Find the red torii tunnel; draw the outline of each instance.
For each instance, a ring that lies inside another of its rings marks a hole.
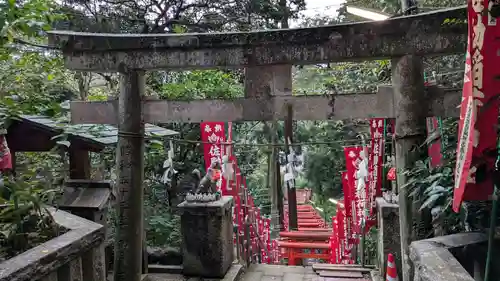
[[[288,262],[288,265],[298,265],[297,260],[301,260],[307,258],[329,260],[331,253],[331,249],[329,240],[333,233],[330,229],[322,229],[318,231],[290,231],[280,232],[280,241],[278,241],[278,247],[280,248],[280,252],[283,258],[287,258]],[[304,250],[309,250],[309,253],[304,252]]]
[[[330,260],[331,252],[330,239],[333,234],[333,230],[330,228],[326,228],[327,226],[326,222],[313,206],[305,204],[297,205],[297,219],[299,230],[297,231],[286,231],[280,232],[280,240],[278,241],[278,245],[282,258],[286,258],[288,261],[288,265],[294,265],[301,264],[297,261],[307,258],[314,259]]]

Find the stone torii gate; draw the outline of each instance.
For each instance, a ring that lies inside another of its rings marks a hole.
[[[115,280],[136,281],[140,279],[143,218],[143,145],[144,123],[194,122],[209,121],[249,121],[284,120],[291,105],[294,120],[326,120],[379,117],[396,118],[396,148],[398,169],[405,169],[411,166],[414,158],[407,153],[425,136],[425,116],[460,116],[457,107],[462,99],[459,91],[447,91],[434,87],[424,88],[421,56],[463,53],[466,48],[467,36],[466,13],[464,7],[450,9],[381,21],[297,29],[231,33],[181,34],[97,34],[61,31],[54,31],[49,34],[50,45],[63,51],[66,67],[72,70],[102,72],[119,72],[121,79],[119,101],[93,102],[72,102],[71,115],[73,123],[117,124],[119,129],[117,153],[118,179],[117,185],[120,192],[120,223],[121,241],[117,244],[126,266],[116,269]],[[319,96],[291,96],[291,89],[280,74],[283,65],[297,65],[392,58],[392,87],[381,87],[376,94],[354,94]],[[230,100],[199,100],[193,101],[143,100],[145,84],[144,73],[149,70],[178,70],[212,68],[246,68],[245,98]],[[411,275],[408,255],[409,236],[402,220],[401,228],[404,281]],[[407,217],[408,210],[404,200],[400,200],[400,217]],[[123,221],[123,214],[130,214],[131,221]],[[398,178],[398,184],[404,184],[405,178]],[[406,196],[403,189],[400,196]]]

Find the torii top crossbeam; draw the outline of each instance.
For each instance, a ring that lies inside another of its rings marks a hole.
[[[51,47],[59,48],[64,52],[66,65],[69,69],[87,71],[120,71],[121,67],[147,70],[162,69],[241,68],[249,66],[284,64],[310,64],[364,59],[368,60],[403,56],[409,54],[424,55],[462,53],[466,47],[467,39],[466,6],[409,16],[399,17],[384,21],[356,23],[308,28],[245,32],[192,34],[104,34],[63,31],[54,31],[49,33],[49,43]]]

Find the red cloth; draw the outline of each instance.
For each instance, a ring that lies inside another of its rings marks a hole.
[[[12,169],[12,156],[8,147],[8,145],[5,136],[0,136],[0,170],[8,170]]]
[[[392,181],[396,180],[396,172],[395,167],[394,167],[390,168],[390,169],[387,175],[388,180]]]
[[[212,173],[213,179],[214,180],[219,180],[221,176],[221,171],[217,169],[213,169],[213,175]]]

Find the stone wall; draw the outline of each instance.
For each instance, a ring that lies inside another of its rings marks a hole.
[[[414,277],[413,281],[466,281],[483,280],[484,276],[484,267],[486,258],[487,238],[484,233],[470,232],[444,236],[423,240],[413,242],[410,246],[410,258],[414,266]],[[495,281],[499,273],[499,266],[498,259],[493,259],[493,263],[491,275]]]
[[[103,264],[104,257],[102,245],[105,239],[105,228],[101,225],[63,211],[49,207],[48,209],[56,224],[67,230],[67,232],[31,249],[0,263],[0,280],[5,281],[43,281],[47,280],[96,281],[102,281],[106,280]],[[89,254],[94,259],[94,263],[89,261]]]
[[[378,228],[379,229],[377,246],[378,252],[378,267],[382,276],[385,276],[387,263],[388,254],[391,253],[395,256],[396,262],[396,266],[398,270],[398,276],[402,276],[400,271],[401,269],[401,259],[400,255],[401,251],[399,220],[399,207],[397,204],[389,203],[383,198],[376,198]]]

